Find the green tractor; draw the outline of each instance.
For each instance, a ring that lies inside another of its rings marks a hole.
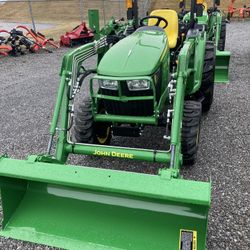
[[[197,27],[200,26],[200,28],[205,28],[205,29],[207,33],[207,39],[211,41],[214,41],[218,50],[223,51],[225,50],[226,34],[226,20],[222,12],[219,8],[220,4],[220,0],[213,0],[213,5],[212,7],[208,7],[207,1],[203,0],[199,0],[197,5],[196,6],[197,9],[196,12],[199,15],[196,17],[197,21]],[[181,10],[179,16],[185,22],[189,22],[190,20],[190,11],[187,11],[186,6],[186,2],[185,0],[181,0],[179,6]]]
[[[221,10],[218,8],[220,4],[220,0],[213,0],[213,6],[209,8],[207,2],[204,0],[199,0],[195,7],[196,11],[195,17],[193,19],[195,23],[195,27],[200,30],[204,29],[207,34],[207,40],[211,42],[209,46],[213,46],[212,43],[216,48],[216,68],[215,81],[218,83],[228,83],[229,81],[227,77],[229,69],[230,52],[225,51],[226,35],[226,20]],[[185,27],[190,24],[191,16],[191,12],[186,9],[186,0],[180,0],[180,6],[181,10],[179,15],[181,31],[185,33]]]
[[[183,164],[192,165],[195,161],[198,147],[202,112],[210,109],[213,99],[211,93],[214,84],[216,52],[215,47],[207,45],[207,33],[195,27],[193,19],[195,14],[195,1],[193,0],[191,10],[191,23],[185,37],[179,37],[178,26],[178,16],[175,11],[165,9],[144,18],[140,22],[140,27],[131,34],[118,40],[117,36],[103,36],[98,40],[71,51],[64,56],[60,74],[61,80],[50,131],[51,136],[46,154],[29,156],[27,160],[14,160],[4,156],[0,160],[0,182],[3,211],[2,236],[69,249],[205,249],[208,215],[210,205],[211,183],[181,179],[180,169]],[[159,170],[158,175],[153,175],[89,167],[66,165],[69,154],[86,155],[162,163],[164,167]],[[156,150],[110,146],[112,136],[140,136],[145,126],[164,126],[166,131],[163,140],[169,140],[169,147],[164,150]],[[90,74],[90,96],[82,98],[78,107],[75,101],[78,93]],[[98,54],[96,69],[85,68],[85,60]],[[52,151],[55,134],[57,138],[55,153]]]

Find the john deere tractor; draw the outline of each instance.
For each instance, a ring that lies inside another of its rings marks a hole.
[[[71,51],[64,56],[60,74],[61,80],[50,131],[50,138],[46,155],[30,155],[27,160],[14,160],[3,156],[0,160],[0,183],[4,217],[0,235],[68,249],[199,249],[205,249],[208,214],[210,203],[211,183],[182,179],[180,169],[183,164],[192,165],[195,161],[198,148],[202,111],[208,111],[212,103],[211,87],[214,83],[216,54],[215,47],[208,43],[206,29],[195,28],[196,2],[192,0],[190,22],[185,38],[179,35],[178,14],[173,10],[165,9],[156,11],[140,20],[140,25],[132,34],[125,37],[103,36],[98,40]],[[128,172],[91,167],[66,165],[69,154],[76,154],[115,158],[162,163],[164,167],[160,169],[157,175]],[[168,140],[170,146],[164,150],[107,146],[112,143],[112,136],[140,136],[145,126],[165,127],[165,134],[162,140]],[[75,101],[82,85],[89,85],[89,97],[80,98],[79,107]],[[94,69],[86,68],[85,61],[94,55],[98,56],[97,64]],[[53,149],[55,134],[57,138],[55,153]]]
[[[206,32],[207,42],[208,40],[207,46],[210,47],[212,46],[216,48],[216,68],[215,81],[219,83],[223,83],[228,82],[228,78],[227,78],[229,66],[230,54],[228,51],[223,51],[225,50],[226,36],[226,20],[222,12],[219,8],[220,0],[213,0],[213,6],[210,8],[205,0],[198,0],[195,7],[196,11],[195,10],[194,18],[191,18],[191,12],[186,5],[186,0],[180,0],[180,8],[181,10],[179,14],[179,24],[181,35],[186,34],[186,27],[189,26],[193,19],[195,28]]]

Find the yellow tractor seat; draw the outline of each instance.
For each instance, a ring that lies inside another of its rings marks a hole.
[[[207,11],[208,9],[208,5],[204,0],[203,4],[204,10]]]
[[[177,43],[178,33],[178,16],[176,11],[167,9],[162,9],[158,10],[155,10],[150,13],[151,16],[158,16],[162,17],[168,21],[168,26],[164,29],[168,38],[169,47],[171,48],[175,48]],[[156,18],[155,20],[152,18],[153,19],[149,19],[148,24],[150,26],[154,26],[156,23]],[[159,25],[159,27],[164,27],[164,22],[162,21]]]

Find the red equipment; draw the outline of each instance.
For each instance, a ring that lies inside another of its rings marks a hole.
[[[228,19],[231,20],[229,19],[233,16],[234,12],[238,11],[236,10],[238,9],[233,6],[233,5],[235,1],[236,0],[231,0],[230,5],[228,7]]]
[[[46,45],[49,45],[55,48],[59,48],[60,46],[53,41],[54,40],[50,38],[48,39],[42,34],[38,32],[36,32],[32,29],[29,29],[29,28],[25,26],[20,25],[15,28],[17,29],[24,29],[27,33],[24,35],[28,38],[33,40],[34,44],[31,49],[31,51],[35,52],[41,49],[41,48],[50,52],[46,47]]]
[[[250,16],[250,7],[244,6],[239,8],[235,8],[233,5],[236,0],[231,0],[230,5],[228,7],[228,19],[229,21],[232,16],[233,18],[234,13],[237,12],[239,13],[239,17],[242,18],[243,18],[247,17],[246,13],[247,14],[248,12],[248,16],[249,18]]]
[[[0,30],[0,33],[7,33],[9,36],[10,32],[6,30],[5,30]]]
[[[8,54],[11,50],[12,52],[12,47],[8,45],[5,44],[5,39],[6,41],[5,37],[0,36],[0,55],[7,56],[8,56]],[[6,30],[0,30],[0,33],[5,33],[9,34],[10,33]]]
[[[70,32],[66,32],[66,34],[61,36],[60,41],[60,45],[68,46],[72,47],[73,45],[80,44],[85,44],[92,41],[94,38],[94,34],[92,30],[87,27],[85,22],[82,22],[81,24],[76,27],[71,31]]]
[[[244,7],[242,7],[238,9],[239,13],[239,15],[241,18],[245,18],[247,13],[248,13],[248,17],[250,17],[250,7],[242,6]]]
[[[8,45],[0,45],[0,55],[7,56],[8,56],[8,54],[11,50],[12,52],[12,47]]]

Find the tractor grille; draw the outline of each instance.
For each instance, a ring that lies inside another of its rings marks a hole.
[[[153,105],[153,100],[137,101],[133,101],[125,102],[109,100],[103,100],[104,107],[108,114],[118,115],[139,116],[152,116],[154,111]],[[150,96],[154,95],[152,90],[134,91],[129,91],[127,84],[122,82],[121,84],[120,82],[122,89],[122,95],[130,97],[135,96]],[[111,90],[105,89],[100,89],[99,92],[104,95],[114,96],[118,96],[118,91]]]

